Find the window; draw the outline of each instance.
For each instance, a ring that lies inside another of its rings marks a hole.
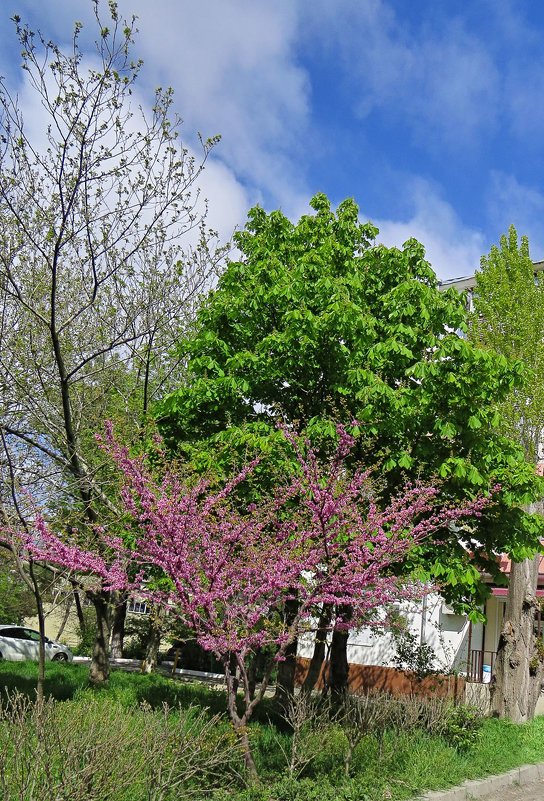
[[[131,599],[129,602],[127,612],[134,614],[149,614],[150,610],[146,602],[138,601]]]
[[[23,634],[21,629],[15,628],[10,628],[6,629],[0,629],[0,636],[9,638],[26,639]]]

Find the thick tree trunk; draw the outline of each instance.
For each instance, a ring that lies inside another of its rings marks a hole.
[[[116,602],[113,609],[113,620],[111,630],[111,641],[110,656],[113,660],[122,658],[123,654],[124,639],[126,615],[127,611],[127,598],[125,593],[118,593],[116,598]]]
[[[259,778],[252,752],[247,726],[244,726],[235,731],[238,735],[244,760],[244,764],[247,772],[250,784],[255,785],[259,783]]]
[[[108,648],[110,636],[110,609],[106,592],[92,594],[92,601],[95,608],[97,621],[97,631],[93,649],[89,678],[90,684],[100,684],[108,680],[110,675],[110,665],[108,652]]]
[[[538,554],[535,558],[512,564],[503,627],[501,632],[491,687],[491,710],[494,715],[500,717],[508,717],[512,722],[521,723],[533,718],[543,679],[543,662],[540,656],[534,630],[535,616],[538,606],[536,591],[540,559]]]
[[[330,669],[328,679],[328,686],[332,696],[339,698],[343,697],[348,691],[348,677],[349,667],[347,655],[347,646],[349,633],[346,629],[340,628],[335,628],[332,637],[330,655]],[[339,610],[339,614],[346,623],[352,617],[352,611],[350,607],[343,607]]]
[[[310,663],[308,671],[302,686],[302,692],[311,692],[314,688],[319,676],[325,657],[327,644],[326,642],[327,634],[331,619],[333,607],[329,604],[325,604],[321,613],[316,634],[313,654]]]
[[[285,659],[278,662],[277,670],[276,689],[274,697],[274,705],[276,710],[279,715],[286,714],[288,701],[294,695],[296,661],[296,657],[298,646],[298,641],[296,638],[287,648],[285,652]],[[299,609],[298,599],[293,599],[285,603],[285,608],[286,628],[289,628],[295,619]]]

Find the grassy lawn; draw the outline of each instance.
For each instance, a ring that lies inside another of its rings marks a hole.
[[[156,801],[213,799],[217,801],[376,801],[387,798],[405,800],[424,790],[444,788],[464,780],[501,772],[523,764],[544,760],[544,717],[521,727],[499,720],[474,720],[471,715],[457,714],[438,735],[415,721],[397,722],[366,734],[355,746],[348,778],[345,774],[345,758],[352,729],[337,721],[316,724],[304,721],[294,747],[293,735],[282,720],[271,723],[272,701],[265,698],[250,729],[256,764],[262,780],[261,787],[245,787],[240,752],[224,712],[225,698],[222,689],[183,683],[157,675],[145,676],[115,671],[107,687],[96,691],[87,686],[88,666],[47,664],[46,669],[46,694],[52,697],[40,721],[21,697],[15,707],[5,704],[6,696],[19,692],[28,698],[34,698],[38,666],[33,663],[4,663],[0,664],[0,689],[4,694],[3,716],[0,722],[0,781],[4,781],[3,801],[24,798],[29,801],[54,798],[87,801]],[[27,780],[26,795],[19,785]]]

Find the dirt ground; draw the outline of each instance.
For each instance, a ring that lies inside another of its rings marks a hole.
[[[481,801],[544,801],[544,779],[539,780],[526,785],[511,785],[500,789],[488,795],[482,797]]]

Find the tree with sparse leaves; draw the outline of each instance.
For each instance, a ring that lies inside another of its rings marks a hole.
[[[139,106],[133,91],[142,65],[131,56],[135,21],[123,22],[114,2],[109,2],[109,21],[102,20],[98,2],[94,2],[97,30],[95,52],[88,58],[80,43],[82,25],[76,22],[71,48],[65,51],[14,17],[22,58],[23,75],[43,119],[41,135],[28,131],[18,98],[2,79],[0,85],[0,432],[6,480],[0,489],[4,517],[30,516],[32,505],[20,490],[23,486],[49,513],[65,520],[67,529],[77,525],[80,531],[118,513],[107,472],[95,453],[93,436],[106,416],[116,420],[130,442],[145,438],[149,406],[181,380],[181,361],[173,352],[173,343],[184,335],[194,307],[220,255],[205,224],[204,204],[199,201],[197,182],[215,140],[205,141],[198,161],[178,138],[180,120],[172,115],[172,90],[158,89],[148,112]],[[96,592],[91,596],[97,612],[99,632],[90,675],[97,681],[108,677],[107,648],[111,610],[108,593]],[[183,236],[190,232],[193,245],[183,246]]]

